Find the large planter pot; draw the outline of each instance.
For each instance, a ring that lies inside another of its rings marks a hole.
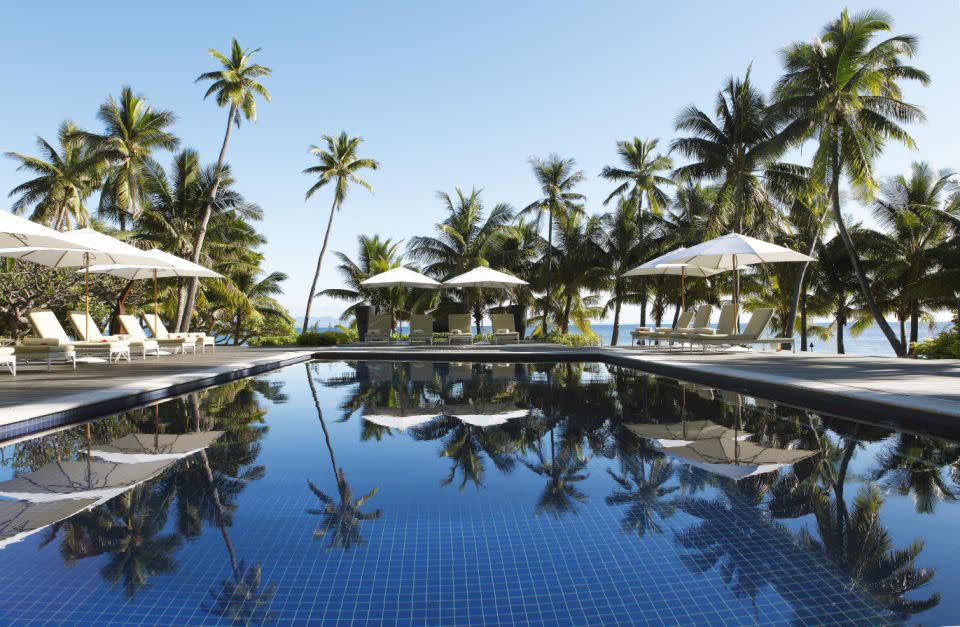
[[[368,327],[370,319],[374,314],[374,306],[363,305],[355,307],[355,317],[357,325],[358,335],[360,341],[365,341],[365,337]]]
[[[513,316],[514,322],[514,328],[518,331],[520,340],[524,340],[527,329],[527,307],[523,305],[511,305],[508,309]]]

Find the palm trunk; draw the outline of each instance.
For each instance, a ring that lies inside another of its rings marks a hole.
[[[837,354],[845,354],[844,334],[845,322],[843,319],[837,318]]]
[[[125,314],[125,303],[133,289],[134,285],[134,281],[130,280],[120,293],[117,300],[111,318],[109,334],[114,335],[121,333],[121,326],[119,320],[119,316]]]
[[[232,123],[237,113],[236,105],[231,105],[229,112],[224,138],[218,159],[215,180],[208,193],[201,222],[195,243],[192,259],[193,263],[199,263],[206,234],[213,208],[213,204],[218,190],[225,161],[225,157],[231,134]],[[186,304],[178,331],[189,332],[199,284],[199,277],[192,277],[190,284]]]
[[[311,286],[307,302],[302,332],[306,332],[309,327],[309,322],[313,299],[315,298],[317,284],[322,265],[323,260],[328,247],[329,237],[331,232],[335,214],[338,208],[338,199],[335,194],[334,202],[331,207],[329,219],[322,246],[318,259],[314,277]]]
[[[794,333],[794,325],[802,293],[806,293],[804,289],[807,275],[807,272],[810,262],[803,262],[793,287],[792,291],[790,309],[785,322],[784,333],[784,337],[792,337]],[[819,241],[823,223],[826,212],[824,211],[817,220],[817,227],[809,245],[806,254],[812,257]],[[805,324],[800,334],[805,334]]]
[[[899,315],[898,314],[899,331],[900,341],[902,345],[906,345],[906,333],[905,324],[906,320],[905,316]]]
[[[619,334],[619,325],[621,309],[621,302],[619,298],[616,298],[614,308],[613,328],[612,333],[610,346],[615,346],[618,344]]]
[[[913,345],[919,341],[919,326],[920,322],[919,317],[919,307],[915,302],[911,310],[910,330],[910,343],[906,347],[908,353],[912,353]]]
[[[569,328],[570,314],[572,306],[572,295],[569,294],[566,296],[563,313],[563,318],[561,321],[561,327],[562,333],[567,334],[569,333]]]
[[[833,158],[832,178],[830,192],[832,208],[837,226],[838,232],[847,251],[862,294],[876,323],[885,336],[898,357],[905,357],[904,347],[897,338],[876,302],[874,297],[857,251],[847,230],[841,212],[839,197],[839,182],[840,176],[838,156],[835,154]]]
[[[640,263],[646,263],[646,252],[644,230],[642,200],[642,196],[637,193],[636,201],[638,214],[639,248]],[[641,304],[641,310],[640,327],[646,326],[647,290],[647,282],[646,277],[641,276],[640,296]]]
[[[339,468],[336,461],[329,433],[325,422],[313,379],[310,372],[309,364],[306,364],[306,370],[308,378],[308,382],[320,422],[334,475],[338,486],[339,493],[343,495],[343,474]]]
[[[801,351],[805,352],[808,350],[807,345],[808,336],[807,333],[807,295],[805,290],[801,299],[800,322]]]
[[[234,345],[239,345],[242,329],[243,316],[239,314],[236,317],[234,329]]]
[[[550,303],[552,287],[552,235],[553,227],[552,208],[548,210],[548,243],[547,258],[546,281],[546,294],[543,309],[543,319],[542,328],[544,336],[549,333],[549,323]]]

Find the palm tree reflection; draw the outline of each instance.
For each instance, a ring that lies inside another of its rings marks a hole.
[[[641,539],[648,533],[663,534],[660,522],[673,516],[677,509],[674,500],[665,498],[679,490],[679,485],[667,486],[677,473],[674,464],[659,455],[650,462],[649,469],[645,468],[643,459],[636,456],[621,458],[621,471],[618,475],[608,468],[608,473],[620,487],[612,492],[605,500],[608,505],[628,505],[621,523],[621,529],[627,533],[634,533]]]
[[[360,511],[379,491],[378,485],[363,496],[354,500],[352,489],[346,479],[342,467],[338,466],[330,437],[320,404],[309,362],[306,366],[308,382],[324,436],[325,442],[337,488],[337,499],[331,498],[308,479],[308,487],[324,507],[306,509],[309,514],[321,516],[321,521],[316,528],[313,535],[315,539],[329,539],[328,548],[350,549],[363,544],[364,540],[360,532],[363,522],[382,518],[382,510],[378,509],[371,512]]]

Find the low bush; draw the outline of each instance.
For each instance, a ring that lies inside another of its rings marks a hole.
[[[345,343],[352,341],[349,335],[339,331],[328,330],[319,332],[311,331],[301,333],[297,339],[297,344],[301,346],[330,346]]]
[[[960,333],[956,328],[942,332],[935,337],[927,339],[912,345],[911,353],[913,357],[931,359],[960,358]]]
[[[291,346],[297,344],[298,340],[297,335],[291,334],[292,335],[278,336],[258,336],[248,339],[247,345],[253,347],[268,347]]]
[[[599,346],[600,342],[599,337],[595,334],[574,334],[553,332],[546,335],[536,335],[533,339],[538,341],[557,344],[572,347]]]

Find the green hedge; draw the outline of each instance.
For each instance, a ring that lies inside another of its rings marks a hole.
[[[912,349],[911,353],[914,357],[930,359],[960,358],[960,333],[955,329],[951,330],[945,331],[932,338],[927,339],[912,345]]]
[[[566,334],[557,332],[553,332],[546,335],[538,335],[533,338],[538,341],[557,344],[573,347],[599,346],[599,337],[595,334]]]
[[[297,344],[301,346],[330,346],[345,343],[352,341],[349,335],[338,331],[327,330],[319,332],[311,331],[301,333],[297,339]]]
[[[297,337],[294,333],[293,335],[277,336],[259,336],[251,338],[248,340],[247,344],[252,347],[268,347],[291,346],[297,344]]]

